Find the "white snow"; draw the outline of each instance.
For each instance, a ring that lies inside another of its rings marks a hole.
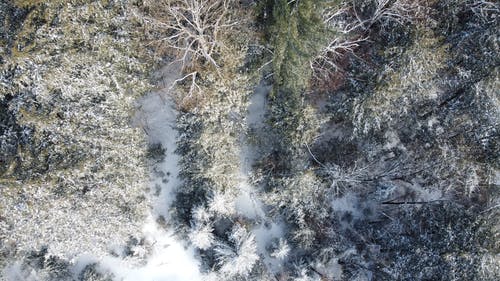
[[[225,216],[230,216],[235,213],[235,209],[234,202],[233,202],[231,194],[217,191],[215,191],[213,195],[210,199],[209,206],[209,210],[214,212],[215,213]]]
[[[322,273],[323,275],[328,277],[329,279],[327,280],[341,280],[342,274],[342,267],[343,266],[338,263],[339,258],[333,258],[330,260],[325,264],[321,262],[317,262],[315,265],[315,269]]]
[[[89,263],[99,262],[98,268],[104,272],[110,272],[114,274],[115,280],[126,281],[194,281],[203,280],[199,268],[199,262],[195,257],[194,248],[190,247],[186,248],[183,243],[176,239],[172,230],[166,230],[157,223],[157,217],[162,216],[167,220],[169,219],[168,210],[175,197],[175,191],[180,182],[177,177],[179,170],[178,163],[179,157],[175,154],[177,133],[175,126],[177,112],[175,110],[165,90],[146,94],[138,103],[139,109],[133,121],[134,125],[143,128],[148,138],[150,144],[161,144],[162,148],[166,150],[166,154],[164,160],[153,167],[151,183],[151,191],[149,195],[152,203],[150,214],[145,222],[142,234],[146,241],[144,246],[139,246],[132,248],[134,257],[120,257],[108,256],[98,258],[86,255],[79,256],[75,263],[81,269]],[[166,90],[177,77],[176,65],[171,65],[162,69],[159,75],[162,80],[162,85]],[[159,188],[159,194],[155,191]]]
[[[101,260],[100,266],[115,274],[116,280],[133,281],[139,280],[144,281],[193,281],[202,280],[202,276],[199,270],[199,262],[194,256],[194,249],[190,248],[185,248],[180,242],[175,239],[172,232],[168,232],[160,228],[151,216],[145,226],[144,233],[149,244],[153,245],[152,251],[145,264],[141,266],[136,267],[126,260],[113,257],[107,257]]]
[[[255,236],[257,244],[257,251],[263,258],[263,262],[268,268],[272,272],[278,272],[282,269],[284,259],[272,257],[266,247],[268,247],[273,240],[283,239],[284,235],[284,225],[280,223],[271,222],[273,223],[262,223],[256,226],[252,231]]]
[[[332,205],[331,205],[333,210],[338,213],[350,213],[353,217],[354,218],[361,218],[363,215],[359,207],[359,198],[353,193],[349,192],[347,193],[341,197],[335,198],[332,201]]]
[[[231,276],[237,276],[235,275],[243,276],[247,275],[252,269],[259,257],[257,253],[257,248],[254,235],[248,232],[243,226],[235,225],[232,231],[230,238],[235,244],[236,248],[234,249],[224,244],[221,244],[215,248],[217,255],[218,262],[222,265],[220,272]]]
[[[387,131],[385,134],[386,141],[387,141],[385,145],[384,144],[384,149],[392,149],[396,147],[402,146],[401,143],[401,142],[397,134],[393,131]]]
[[[240,192],[238,196],[235,201],[235,204],[238,214],[250,219],[265,218],[265,213],[263,209],[263,204],[258,198],[255,188],[250,185],[246,176],[243,176],[239,186],[239,190]]]
[[[143,127],[151,144],[161,144],[166,151],[165,160],[155,166],[156,170],[162,172],[166,176],[167,183],[163,182],[165,178],[161,177],[155,177],[153,174],[151,185],[153,192],[156,186],[160,186],[161,190],[158,197],[153,198],[153,209],[156,214],[162,215],[167,219],[167,211],[174,198],[173,192],[179,183],[177,176],[179,171],[178,164],[179,156],[175,154],[177,133],[175,129],[176,113],[172,106],[169,98],[165,96],[165,92],[153,92],[148,94],[139,101],[140,109],[135,118],[134,122],[139,126]]]
[[[150,199],[152,203],[150,214],[144,223],[142,235],[145,239],[144,245],[134,246],[132,250],[132,257],[125,257],[122,245],[110,245],[111,249],[118,256],[96,256],[89,253],[83,253],[72,260],[72,271],[75,277],[89,264],[97,263],[97,270],[102,273],[112,273],[116,281],[196,281],[204,279],[199,269],[200,263],[195,257],[194,247],[185,247],[183,243],[175,238],[173,231],[165,229],[157,223],[157,217],[162,216],[168,221],[168,209],[174,198],[176,189],[179,183],[177,177],[179,170],[177,165],[179,158],[175,153],[177,133],[175,129],[176,113],[169,100],[162,92],[152,92],[143,97],[139,102],[140,109],[134,119],[134,125],[142,127],[146,133],[151,144],[161,144],[166,151],[165,159],[156,165],[152,172]],[[39,280],[35,273],[22,272],[18,264],[8,267],[6,272],[7,280]],[[157,187],[160,189],[158,194],[154,194]]]
[[[235,200],[235,207],[238,214],[255,222],[251,232],[254,237],[257,244],[256,250],[265,265],[272,272],[279,272],[282,267],[288,253],[290,249],[284,238],[285,232],[284,225],[278,222],[274,222],[267,215],[264,208],[264,205],[259,197],[260,187],[252,185],[250,179],[252,175],[252,165],[258,157],[258,153],[257,146],[253,145],[245,137],[241,140],[240,163],[240,178],[238,188],[238,195]],[[267,86],[262,83],[255,90],[251,97],[246,117],[247,127],[256,131],[257,133],[264,128],[264,124],[266,109],[266,96],[271,89],[271,86]],[[276,249],[270,254],[269,247],[274,241],[279,241],[278,249]]]
[[[192,241],[193,245],[198,248],[202,250],[206,250],[210,248],[214,242],[215,240],[213,233],[213,228],[210,224],[206,224],[206,225],[197,226],[194,228],[189,236],[190,241]]]
[[[247,110],[247,114],[245,118],[247,127],[256,131],[263,130],[266,110],[267,93],[271,90],[272,86],[267,86],[260,84],[254,91],[254,92],[250,98],[250,103]],[[240,162],[242,175],[247,176],[251,173],[252,169],[252,163],[256,160],[258,155],[257,146],[250,144],[246,135],[241,140]]]
[[[237,213],[247,218],[256,220],[261,219],[267,220],[262,203],[258,197],[258,188],[257,188],[249,183],[249,178],[252,172],[252,166],[257,157],[258,152],[256,147],[248,142],[246,136],[241,139],[240,162],[240,178],[238,188],[239,193],[235,201],[235,206]],[[271,86],[265,86],[261,84],[255,90],[250,99],[250,104],[248,107],[246,119],[247,127],[252,128],[261,128],[265,117],[266,107],[266,95],[271,90]]]
[[[260,84],[255,90],[253,94],[250,99],[250,104],[248,108],[248,111],[246,119],[249,126],[261,126],[263,122],[265,116],[266,108],[266,97],[267,93],[271,90],[272,86],[267,86]]]
[[[286,258],[289,254],[290,250],[290,248],[288,244],[285,239],[280,238],[279,241],[278,248],[269,255],[277,259],[282,260]]]

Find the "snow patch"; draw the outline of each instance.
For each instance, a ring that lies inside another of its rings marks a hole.
[[[333,199],[331,205],[334,212],[341,213],[347,213],[351,214],[354,218],[358,219],[363,217],[363,215],[360,210],[359,203],[359,198],[353,193],[347,193],[343,196],[338,198]]]
[[[263,209],[263,204],[258,198],[256,193],[255,188],[248,184],[246,177],[239,185],[239,194],[235,200],[235,205],[237,213],[247,218],[252,219],[263,218],[265,217],[265,213]]]
[[[149,244],[154,245],[152,252],[148,258],[145,265],[138,267],[134,267],[126,260],[113,257],[107,257],[101,260],[100,265],[103,268],[112,272],[115,276],[116,280],[131,281],[141,280],[142,281],[191,281],[202,280],[202,276],[199,270],[199,262],[194,256],[194,248],[186,248],[178,241],[174,237],[173,233],[161,229],[151,216],[144,228],[144,233]]]
[[[179,184],[178,176],[179,170],[178,164],[179,156],[175,154],[176,146],[176,141],[178,134],[175,125],[177,112],[172,108],[170,98],[165,97],[162,91],[149,93],[139,101],[139,109],[134,121],[135,125],[140,126],[146,133],[150,144],[160,144],[165,151],[165,157],[163,161],[156,164],[154,168],[155,172],[152,176],[151,186],[153,193],[158,186],[160,189],[159,195],[153,198],[153,209],[156,215],[161,215],[166,218],[168,216],[167,212],[168,206],[170,206],[174,199],[174,190]]]
[[[389,131],[385,133],[386,143],[384,146],[384,149],[388,149],[389,150],[397,147],[403,149],[404,149],[404,147],[399,138],[397,134],[398,133],[396,133],[392,131]]]
[[[267,95],[271,90],[272,86],[260,84],[260,85],[256,87],[253,94],[250,99],[250,104],[248,108],[248,113],[246,118],[247,122],[250,127],[259,127],[263,125],[263,119],[264,121],[266,111]]]
[[[112,257],[108,257],[100,262],[101,266],[108,269],[116,276],[116,280],[131,281],[137,280],[146,281],[192,281],[203,280],[199,269],[200,263],[195,257],[195,251],[193,247],[186,248],[182,243],[175,238],[172,231],[166,230],[159,225],[156,220],[160,215],[169,220],[168,210],[175,198],[175,191],[180,183],[178,177],[179,169],[178,165],[179,157],[175,152],[178,133],[175,128],[177,113],[172,105],[173,103],[164,90],[147,94],[138,102],[139,109],[134,121],[135,124],[143,128],[151,145],[160,144],[165,151],[164,159],[153,167],[151,185],[152,208],[150,216],[145,224],[143,233],[147,245],[151,245],[152,248],[143,265],[134,265],[126,260]],[[169,65],[161,70],[159,76],[162,80],[162,86],[167,90],[178,76],[177,65]]]
[[[267,248],[268,248],[273,240],[278,240],[283,239],[285,233],[283,224],[279,223],[271,222],[273,223],[263,223],[255,227],[252,232],[255,236],[257,244],[257,251],[262,258],[263,256],[263,263],[269,268],[271,272],[278,272],[283,270],[283,264],[284,258],[276,258],[271,256]]]

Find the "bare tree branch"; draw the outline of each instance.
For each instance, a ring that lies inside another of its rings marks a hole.
[[[220,37],[222,32],[229,29],[237,23],[231,22],[229,8],[233,0],[158,0],[150,5],[150,12],[151,16],[144,17],[145,23],[152,29],[160,33],[156,35],[152,43],[159,48],[165,48],[171,51],[178,60],[182,62],[182,69],[193,68],[198,65],[207,63],[219,69],[219,65],[214,57],[220,47],[223,47],[222,42]]]

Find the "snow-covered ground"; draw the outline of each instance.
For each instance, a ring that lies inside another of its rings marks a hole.
[[[139,102],[139,109],[134,119],[135,125],[142,127],[147,135],[150,145],[160,145],[165,151],[165,158],[152,166],[149,198],[152,204],[149,216],[144,226],[143,235],[145,239],[144,246],[138,246],[132,249],[136,259],[127,257],[106,257],[99,259],[99,269],[105,272],[112,272],[116,280],[130,281],[134,280],[155,281],[195,281],[213,278],[200,273],[200,261],[195,257],[195,248],[176,238],[173,232],[157,222],[159,217],[169,220],[168,210],[175,198],[175,191],[180,183],[178,177],[179,169],[178,165],[179,156],[175,154],[177,135],[175,125],[177,114],[165,90],[147,94]],[[251,230],[251,234],[255,239],[257,252],[271,271],[278,271],[282,265],[283,259],[278,256],[271,256],[267,248],[272,242],[281,241],[279,248],[282,252],[275,255],[286,254],[288,244],[281,242],[284,232],[283,226],[278,222],[274,222],[266,216],[264,205],[259,198],[259,188],[251,185],[249,178],[252,172],[252,165],[256,158],[257,147],[251,144],[243,137],[241,143],[239,196],[231,203],[239,214],[255,222],[254,226]],[[264,121],[266,95],[270,87],[258,87],[252,96],[246,120],[247,126],[259,129]],[[169,89],[177,77],[174,66],[162,68],[160,75],[162,89]],[[97,259],[82,255],[80,268],[85,265],[96,261]]]
[[[113,280],[128,281],[187,281],[210,280],[221,277],[214,274],[204,275],[201,271],[201,262],[196,256],[195,245],[189,245],[187,241],[181,241],[176,237],[173,229],[169,228],[169,208],[175,200],[176,190],[180,183],[178,178],[179,170],[178,164],[179,156],[175,153],[178,134],[176,127],[177,112],[167,92],[178,77],[175,64],[161,69],[158,77],[161,90],[147,94],[137,102],[137,111],[132,121],[133,125],[143,130],[151,147],[159,148],[157,157],[151,158],[151,176],[147,195],[150,208],[141,233],[134,236],[141,242],[130,245],[124,245],[117,242],[109,241],[109,251],[114,254],[100,255],[93,253],[83,253],[72,257],[69,264],[75,280],[88,265],[95,265],[95,270],[106,276],[113,276]],[[253,266],[256,259],[261,259],[271,273],[281,271],[290,248],[284,237],[286,229],[284,224],[268,216],[265,206],[260,197],[261,188],[252,184],[252,166],[259,156],[258,144],[252,143],[245,134],[240,140],[240,172],[237,196],[230,198],[231,202],[222,202],[224,209],[234,205],[234,211],[252,223],[248,233],[248,240],[252,260],[244,266]],[[259,133],[264,127],[266,107],[266,96],[271,87],[259,85],[251,96],[246,119],[246,126]],[[26,274],[20,262],[10,266],[5,272],[8,281],[19,280],[47,280],[37,272]]]
[[[165,225],[160,225],[158,218],[169,220],[168,210],[175,198],[175,191],[179,184],[178,175],[178,156],[175,152],[176,148],[177,132],[175,128],[177,113],[174,109],[173,103],[168,96],[165,90],[151,92],[138,101],[138,110],[133,121],[134,125],[142,128],[147,136],[150,145],[156,145],[160,144],[165,153],[163,160],[152,164],[149,197],[151,208],[144,224],[142,236],[145,240],[143,244],[132,248],[133,257],[109,256],[99,258],[83,255],[76,260],[77,267],[82,268],[87,264],[99,262],[98,269],[103,272],[111,272],[116,280],[131,281],[139,280],[144,281],[194,281],[203,280],[199,268],[199,262],[195,257],[194,248],[190,247],[175,237],[173,230],[167,229]],[[164,89],[168,89],[176,78],[175,64],[162,69],[159,74],[161,79],[160,84]]]
[[[93,253],[82,253],[72,258],[70,262],[71,271],[76,279],[87,265],[96,264],[96,271],[108,276],[111,273],[115,280],[126,281],[193,281],[202,280],[202,276],[199,270],[199,262],[195,257],[193,248],[177,240],[172,229],[166,229],[165,224],[160,225],[161,217],[169,221],[168,209],[174,199],[176,189],[179,184],[178,175],[178,157],[175,153],[177,133],[175,126],[177,114],[171,101],[163,91],[147,93],[138,103],[138,110],[132,124],[143,129],[151,146],[160,144],[165,151],[165,155],[162,161],[152,164],[150,188],[147,195],[151,206],[144,224],[142,232],[137,234],[135,238],[144,240],[132,246],[129,253],[125,253],[126,245],[115,244],[109,240],[109,248],[113,255],[98,256]],[[49,280],[38,272],[26,272],[21,263],[14,263],[7,267],[2,274],[8,281],[31,280]],[[164,81],[163,86],[167,85],[176,78],[171,73]],[[168,67],[165,71],[173,71]]]
[[[199,262],[194,255],[194,249],[175,238],[173,230],[166,229],[158,223],[158,218],[162,217],[168,221],[169,219],[168,210],[174,199],[176,189],[179,184],[178,175],[179,171],[178,164],[179,156],[175,154],[177,135],[175,125],[177,114],[171,101],[165,90],[148,94],[139,101],[139,110],[135,118],[135,123],[143,128],[148,137],[150,145],[160,144],[165,151],[165,156],[162,161],[153,165],[150,184],[151,188],[149,196],[152,203],[151,212],[144,226],[143,234],[146,239],[145,245],[150,245],[149,253],[144,253],[145,262],[138,265],[114,258],[104,258],[100,264],[103,268],[107,268],[116,276],[117,280],[131,281],[135,280],[152,281],[191,281],[202,280],[202,276],[199,270]],[[161,69],[159,74],[162,88],[167,90],[171,87],[174,80],[178,78],[178,65],[172,64]],[[142,256],[142,252],[149,250],[138,248],[137,255]]]
[[[125,262],[114,259],[105,259],[101,262],[102,266],[110,269],[119,280],[170,281],[190,281],[201,280],[201,275],[199,271],[199,263],[194,256],[194,249],[188,247],[174,237],[174,233],[170,230],[166,230],[156,222],[160,216],[168,220],[168,209],[174,199],[175,190],[179,183],[177,176],[179,171],[178,164],[178,157],[175,153],[177,133],[175,129],[176,113],[169,98],[163,92],[154,92],[145,96],[140,102],[140,110],[138,117],[146,131],[151,145],[160,144],[165,151],[165,159],[153,166],[150,197],[152,202],[151,213],[144,226],[144,235],[147,240],[146,244],[153,246],[144,263],[140,266],[131,266]]]

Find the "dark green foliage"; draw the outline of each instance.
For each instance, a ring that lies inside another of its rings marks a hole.
[[[45,263],[45,267],[48,272],[48,273],[50,280],[59,281],[67,280],[71,280],[72,279],[72,275],[70,269],[70,263],[67,261],[58,257],[54,256],[49,256],[48,258],[47,256]]]
[[[93,264],[88,264],[80,273],[78,277],[78,281],[111,281],[113,280],[112,276],[100,274],[97,270],[98,264],[96,263],[91,263]]]
[[[174,217],[178,219],[186,226],[190,225],[192,218],[192,211],[195,206],[199,206],[207,201],[207,190],[210,190],[210,181],[202,176],[200,172],[203,166],[206,166],[208,160],[196,143],[203,129],[203,124],[196,114],[189,113],[184,113],[179,116],[177,120],[177,129],[179,133],[178,147],[176,153],[181,156],[179,163],[180,170],[178,178],[182,179],[182,184],[179,188],[176,196],[174,209],[176,213]]]
[[[40,250],[37,251],[35,250],[26,255],[25,260],[26,264],[32,267],[37,268],[43,268],[45,263],[45,256],[46,256],[48,252],[48,248],[47,246],[43,246]]]
[[[300,1],[296,1],[289,5],[287,0],[275,0],[272,6],[272,24],[269,29],[270,39],[274,52],[273,59],[275,90],[276,94],[281,91],[285,92],[285,96],[292,95],[298,95],[307,88],[311,73],[309,62],[325,41],[323,24],[318,13],[320,6],[320,1],[310,0]]]
[[[326,30],[320,16],[323,1],[309,0],[301,1],[271,0],[265,2],[264,13],[269,17],[266,38],[271,45],[273,53],[272,59],[273,71],[273,89],[270,95],[269,117],[268,122],[275,134],[276,143],[272,145],[280,158],[278,165],[284,164],[284,171],[294,166],[292,159],[301,148],[297,147],[295,143],[299,135],[303,133],[304,128],[298,129],[305,118],[304,107],[304,94],[308,88],[312,71],[310,65],[312,59],[326,42],[325,34]]]
[[[70,270],[70,266],[69,262],[56,256],[50,255],[48,253],[48,248],[43,246],[40,250],[31,252],[26,255],[23,262],[23,269],[27,272],[44,272],[48,275],[46,280],[61,281],[67,281],[72,280],[72,275]]]
[[[149,148],[148,146],[147,157],[155,163],[158,163],[163,161],[165,157],[166,149],[162,147],[161,143],[158,143],[154,144],[150,144]]]

